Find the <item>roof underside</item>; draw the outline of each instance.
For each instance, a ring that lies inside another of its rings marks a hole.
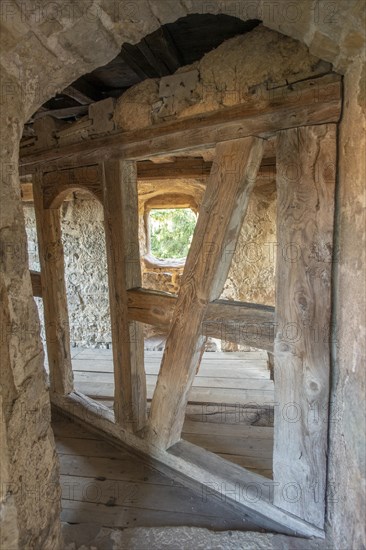
[[[31,126],[35,119],[48,115],[67,121],[74,121],[83,116],[87,113],[89,104],[109,97],[119,97],[129,88],[147,78],[157,78],[172,74],[180,67],[193,63],[231,37],[249,32],[261,22],[257,20],[243,21],[237,18],[225,15],[194,14],[163,26],[144,38],[137,44],[124,43],[119,54],[109,63],[78,79],[70,86],[45,103],[32,117],[27,126],[28,133],[32,133]]]

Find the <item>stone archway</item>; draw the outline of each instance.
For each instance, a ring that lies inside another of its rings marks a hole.
[[[345,73],[345,106],[340,132],[339,157],[339,189],[337,221],[339,255],[334,274],[337,294],[334,317],[338,331],[333,348],[334,385],[332,389],[333,411],[337,422],[331,428],[330,438],[331,456],[329,481],[335,483],[336,493],[328,496],[330,531],[340,547],[349,545],[349,541],[362,542],[362,494],[359,487],[363,476],[358,457],[362,452],[362,407],[364,384],[361,371],[362,343],[360,329],[364,313],[364,296],[360,298],[358,286],[366,262],[355,263],[363,238],[362,184],[365,171],[364,157],[365,99],[362,93],[362,80],[365,76],[364,39],[362,32],[364,1],[321,2],[314,0],[299,5],[286,0],[275,3],[265,0],[254,2],[236,2],[212,0],[152,1],[142,0],[138,3],[103,1],[81,3],[83,7],[58,2],[44,3],[30,2],[19,4],[9,0],[2,4],[3,46],[2,110],[1,114],[2,166],[2,228],[4,264],[2,291],[4,298],[2,316],[5,332],[1,342],[3,348],[2,395],[5,433],[2,460],[5,470],[4,477],[14,484],[14,490],[5,492],[1,497],[5,512],[5,546],[14,547],[19,536],[20,545],[57,547],[59,506],[50,506],[49,501],[55,502],[57,475],[52,434],[50,430],[48,396],[43,379],[43,358],[39,336],[34,334],[37,319],[24,250],[26,240],[21,211],[17,166],[18,146],[24,122],[43,102],[76,78],[113,58],[124,41],[135,42],[159,26],[191,13],[226,13],[245,20],[259,18],[267,26],[308,44],[312,53],[332,62],[336,70]],[[47,498],[34,499],[34,486]],[[337,448],[333,443],[342,433],[343,437]],[[31,423],[35,413],[39,421]]]

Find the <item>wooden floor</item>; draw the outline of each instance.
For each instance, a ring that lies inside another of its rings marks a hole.
[[[263,352],[205,352],[200,369],[194,381],[190,394],[182,437],[187,440],[238,464],[267,477],[272,477],[273,427],[273,417],[274,385],[270,379],[267,367],[267,354]],[[114,390],[112,354],[111,350],[91,349],[73,349],[72,360],[76,389],[91,397],[112,407]],[[156,383],[163,351],[145,351],[145,367],[147,382],[148,405],[151,399]]]
[[[248,530],[258,530],[257,526],[247,518],[228,509],[221,500],[202,490],[195,492],[185,487],[174,478],[164,475],[129,452],[119,450],[65,418],[53,415],[53,426],[60,463],[60,477],[62,492],[62,511],[61,520],[72,524],[79,523],[97,524],[101,526],[124,528],[128,527],[189,526],[196,526],[219,530],[235,529]]]

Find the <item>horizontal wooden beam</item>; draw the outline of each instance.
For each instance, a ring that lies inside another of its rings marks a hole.
[[[118,448],[127,448],[149,463],[167,475],[172,475],[190,488],[200,489],[209,506],[210,499],[219,499],[231,509],[250,517],[255,523],[270,531],[275,531],[290,535],[324,538],[324,531],[273,505],[272,498],[275,483],[265,477],[255,474],[212,453],[183,440],[166,451],[161,449],[151,443],[115,424],[113,412],[105,406],[94,401],[81,393],[75,391],[66,396],[51,394],[52,405],[88,430],[98,435]]]
[[[127,292],[128,298],[128,309],[129,315],[133,320],[152,325],[168,328],[170,324],[177,299],[176,295],[171,295],[163,292],[143,289],[132,289]]]
[[[273,351],[275,315],[275,307],[257,304],[220,300],[209,303],[203,326],[203,332],[206,336],[223,340],[229,342],[246,345],[269,351]]]
[[[231,342],[248,345],[269,351],[273,351],[274,318],[274,307],[256,304],[219,300],[209,304],[202,330],[205,335]],[[176,303],[176,296],[157,291],[141,289],[132,289],[127,292],[128,298],[128,312],[131,320],[158,326],[168,331]],[[41,272],[30,271],[33,292],[33,296],[42,297]]]
[[[267,139],[280,130],[308,125],[339,121],[341,109],[341,76],[333,74],[325,76],[296,83],[289,86],[268,91],[265,100],[255,97],[247,103],[213,112],[161,124],[139,130],[128,132],[116,131],[103,137],[81,141],[73,144],[55,147],[37,152],[25,151],[21,152],[20,165],[31,165],[55,162],[59,168],[72,163],[97,162],[112,158],[120,158],[142,160],[168,153],[181,153],[201,148],[212,148],[219,142],[246,137],[252,135]]]
[[[217,300],[209,304],[202,328],[202,333],[210,337],[240,344],[248,345],[269,351],[273,351],[274,328],[274,307],[256,304],[221,300]],[[133,289],[128,291],[128,309],[131,319],[144,323],[155,325],[168,329],[170,325],[177,297],[163,292],[143,289]]]
[[[30,270],[30,274],[32,287],[33,295],[35,297],[42,297],[42,289],[41,272]]]
[[[94,102],[94,100],[83,92],[74,86],[70,85],[63,90],[62,93],[63,94],[73,99],[82,105],[89,105],[89,104]]]
[[[73,116],[79,116],[84,115],[88,113],[88,105],[84,104],[85,105],[79,105],[74,107],[70,107],[55,109],[53,109],[38,111],[32,116],[32,121],[42,118],[46,116],[51,116],[60,119],[69,118]]]
[[[137,172],[139,180],[160,181],[175,179],[197,179],[205,182],[211,170],[212,162],[205,161],[201,158],[187,157],[178,157],[172,162],[155,163],[151,161],[141,161],[137,163]],[[268,178],[268,180],[275,177],[276,167],[276,161],[275,157],[264,158],[258,172],[258,178]]]
[[[157,181],[182,178],[187,179],[206,179],[210,173],[212,162],[205,162],[202,158],[182,157],[183,158],[178,158],[173,162],[155,163],[151,161],[142,161],[137,163],[137,169],[138,179],[142,180]]]
[[[248,345],[269,351],[273,351],[274,325],[274,308],[270,306],[222,300],[218,300],[209,304],[207,313],[201,330],[206,336],[240,344]],[[178,297],[163,292],[141,289],[132,289],[127,292],[128,300],[128,311],[130,319],[139,322],[158,326],[168,331],[176,303]],[[42,297],[41,272],[30,271],[33,291],[34,296]]]
[[[137,179],[147,181],[162,181],[178,179],[190,179],[199,180],[205,182],[211,170],[212,162],[205,161],[201,158],[189,157],[178,157],[172,162],[153,162],[149,160],[143,160],[137,163]],[[269,181],[275,177],[276,171],[276,160],[273,156],[264,158],[258,173],[258,182]],[[36,169],[36,165],[26,165],[21,167],[20,172],[20,177],[32,176]],[[31,183],[22,183],[23,201],[29,200],[33,200],[33,195],[30,195]],[[67,170],[73,171],[77,168],[86,170],[89,166],[87,162],[84,166],[73,166],[62,170],[65,176]],[[58,168],[51,165],[46,171],[56,173]],[[61,178],[59,176],[55,176],[57,181]],[[70,174],[69,178],[73,177]],[[87,178],[83,177],[84,181]],[[93,181],[95,184],[95,177]]]

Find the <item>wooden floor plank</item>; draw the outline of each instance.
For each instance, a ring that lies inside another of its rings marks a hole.
[[[222,453],[238,455],[245,457],[258,457],[258,464],[259,462],[259,457],[271,458],[273,451],[273,439],[239,439],[223,435],[220,436],[212,434],[198,434],[184,433],[182,435],[184,440],[188,441],[209,451],[216,454]],[[230,453],[227,452],[230,448]]]
[[[258,528],[255,524],[248,522],[241,518],[228,517],[227,515],[215,516],[207,516],[191,513],[186,513],[171,511],[163,511],[140,508],[124,507],[115,505],[109,506],[87,502],[72,501],[63,499],[62,506],[61,521],[72,523],[96,523],[108,527],[120,528],[137,527],[156,527],[191,526],[219,530],[235,529],[246,530],[252,530]]]
[[[105,480],[114,481],[143,482],[147,484],[154,484],[171,486],[174,483],[168,477],[139,461],[136,461],[134,456],[130,453],[122,458],[108,457],[103,456],[99,457],[83,456],[79,455],[69,455],[60,453],[60,474],[66,476],[73,476],[105,481]]]
[[[244,457],[240,455],[231,454],[223,453],[216,453],[221,457],[249,470],[264,476],[271,478],[272,476],[272,459],[270,458],[262,457],[259,459],[255,457]]]
[[[193,387],[232,389],[255,390],[267,390],[273,392],[273,382],[270,380],[253,379],[249,377],[237,379],[236,378],[208,376],[197,376],[194,381]],[[103,373],[95,372],[91,373],[87,371],[76,371],[74,374],[74,379],[75,383],[92,382],[102,384],[111,384],[114,382],[113,373],[109,372]],[[146,374],[147,385],[155,386],[157,381],[158,376],[156,375]]]
[[[200,370],[194,380],[190,395],[182,437],[187,440],[222,456],[228,460],[267,477],[272,475],[273,419],[273,404],[274,386],[269,377],[267,366],[267,354],[260,352],[238,352],[222,353],[205,352]],[[75,383],[77,389],[113,409],[114,388],[112,350],[74,348],[73,364]],[[89,457],[91,461],[99,461],[105,458],[109,462],[117,459],[126,460],[128,455],[124,455],[106,443],[101,445],[94,436],[76,425],[70,430],[70,425],[61,421],[54,424],[55,433],[62,441],[58,442],[59,452],[74,462],[76,456]],[[149,401],[156,384],[162,353],[158,351],[145,351],[145,367]],[[90,471],[89,464],[84,471]],[[63,473],[73,473],[69,469]]]
[[[60,463],[62,498],[62,521],[73,523],[97,523],[104,526],[125,528],[131,525],[149,527],[182,525],[204,527],[215,529],[257,529],[257,526],[232,510],[226,508],[219,498],[203,499],[200,491],[195,492],[143,462],[130,452],[117,449],[97,437],[90,434],[76,424],[62,417],[54,417],[53,423]]]
[[[239,404],[246,405],[250,403],[256,404],[259,406],[273,405],[273,392],[266,390],[243,390],[207,388],[197,388],[193,387],[189,393],[189,402],[194,403],[214,403]],[[112,398],[114,393],[114,383],[103,383],[102,385],[96,382],[79,382],[75,381],[75,388],[79,391],[87,395],[93,399],[97,398],[104,399]],[[152,385],[147,385],[147,399],[151,400],[155,387]]]
[[[130,453],[124,452],[115,448],[108,444],[97,439],[89,439],[76,437],[70,437],[69,438],[65,438],[56,441],[56,447],[59,454],[93,458],[94,457],[103,457],[121,460],[130,458]]]
[[[207,351],[203,353],[202,361],[220,361],[228,359],[232,361],[257,360],[267,360],[267,352],[263,351],[251,351],[247,352],[239,351],[221,352],[223,351],[211,352]],[[73,357],[77,357],[79,359],[94,359],[98,357],[108,360],[113,361],[112,349],[92,348],[73,348],[75,351]],[[150,350],[146,352],[145,361],[153,360],[156,359],[161,360],[164,352],[160,351]]]
[[[196,513],[205,516],[218,515],[218,511],[214,512],[216,505],[212,502],[208,503],[185,487],[175,485],[172,481],[171,485],[151,484],[143,482],[136,482],[109,480],[90,479],[82,476],[73,476],[61,475],[60,479],[63,499],[84,502],[91,502],[95,504],[116,505],[137,508],[145,508],[169,512],[173,510],[184,513]]]
[[[260,439],[271,440],[273,436],[273,427],[265,427],[247,426],[240,423],[236,424],[214,423],[200,422],[200,423],[192,421],[186,418],[183,429],[183,434],[203,434],[215,436],[222,436],[224,431],[225,435],[243,439]]]
[[[222,365],[212,364],[208,365],[204,363],[197,374],[196,378],[206,377],[210,376],[218,378],[232,379],[233,378],[238,379],[247,378],[253,379],[269,380],[269,373],[266,367],[256,367],[251,364],[245,365],[238,365],[231,363],[226,363]],[[73,366],[74,373],[80,372],[113,373],[113,366],[112,362],[103,361],[75,360]],[[158,375],[160,366],[160,362],[156,362],[152,363],[145,363],[145,371],[147,375]]]

